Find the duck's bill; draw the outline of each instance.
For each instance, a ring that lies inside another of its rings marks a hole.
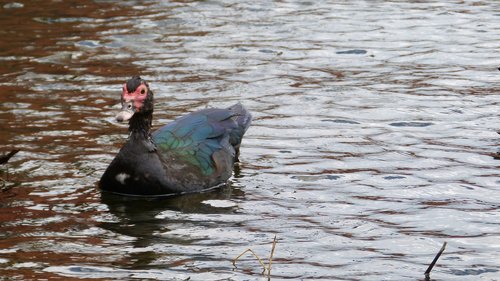
[[[122,122],[127,121],[133,116],[134,112],[131,110],[122,110],[116,115],[116,119],[118,122]]]
[[[116,115],[116,119],[118,122],[122,122],[127,121],[130,119],[131,119],[135,112],[133,104],[133,101],[130,101],[126,102],[122,101],[122,108],[120,112]]]

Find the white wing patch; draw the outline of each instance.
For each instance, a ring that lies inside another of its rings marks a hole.
[[[115,179],[123,185],[125,185],[125,180],[128,178],[130,178],[130,175],[126,173],[120,173],[115,176]]]

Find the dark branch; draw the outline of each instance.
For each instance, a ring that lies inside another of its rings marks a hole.
[[[425,272],[426,281],[427,280],[429,279],[429,275],[431,271],[435,265],[437,261],[446,248],[447,242],[444,242],[440,250],[436,255],[434,259],[429,266]]]
[[[4,164],[8,162],[10,158],[16,154],[16,153],[20,151],[16,149],[17,150],[13,150],[7,154],[3,155],[0,156],[0,164]]]

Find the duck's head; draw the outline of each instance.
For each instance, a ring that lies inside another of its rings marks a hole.
[[[131,119],[134,114],[151,114],[153,111],[153,94],[149,87],[148,83],[139,76],[134,76],[126,82],[123,86],[123,92],[121,98],[121,102],[122,108],[120,112],[116,115],[116,120],[120,122],[126,121]]]

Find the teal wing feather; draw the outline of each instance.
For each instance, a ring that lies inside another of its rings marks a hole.
[[[177,159],[181,159],[190,163],[200,168],[201,172],[205,175],[210,175],[214,173],[216,168],[212,156],[214,152],[229,146],[229,140],[231,131],[238,128],[238,123],[232,118],[236,113],[228,109],[204,109],[184,116],[165,126],[154,132],[152,136],[154,141],[161,152],[167,154],[174,154]]]

